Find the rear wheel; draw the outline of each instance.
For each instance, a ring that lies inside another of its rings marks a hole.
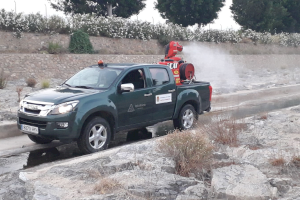
[[[83,152],[89,154],[87,153],[92,153],[107,149],[111,136],[111,130],[108,122],[104,119],[100,117],[95,117],[87,123],[77,142],[79,149]]]
[[[30,139],[31,140],[36,143],[39,144],[47,144],[52,142],[53,140],[45,138],[40,137],[38,136],[32,135],[28,135],[28,136]]]
[[[197,118],[196,112],[193,106],[189,104],[186,104],[181,110],[178,118],[173,120],[174,128],[176,129],[183,130],[190,129],[194,124]]]

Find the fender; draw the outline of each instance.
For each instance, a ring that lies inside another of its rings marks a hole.
[[[175,111],[173,115],[173,119],[179,118],[178,117],[178,116],[183,105],[187,102],[191,101],[195,104],[197,105],[195,109],[197,113],[201,113],[201,98],[199,94],[196,90],[192,89],[186,89],[184,90],[178,94],[177,100],[176,102]]]
[[[85,108],[84,109],[78,110],[75,121],[78,122],[77,131],[75,132],[77,132],[76,136],[79,137],[81,130],[82,129],[85,122],[88,117],[95,113],[103,111],[111,114],[117,124],[118,118],[116,105],[109,99],[101,99],[99,100],[93,99],[88,101],[87,101],[80,105],[81,108]]]

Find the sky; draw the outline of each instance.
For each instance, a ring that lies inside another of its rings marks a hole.
[[[51,8],[50,3],[46,0],[0,0],[0,9],[4,9],[8,11],[13,11],[22,12],[26,14],[35,13],[39,12],[41,14],[47,16],[55,15],[64,16],[63,12],[59,12]],[[231,29],[238,30],[240,27],[234,20],[231,13],[229,8],[232,3],[232,0],[227,0],[225,5],[220,12],[218,17],[215,21],[204,28],[207,29],[220,29],[224,30],[227,29]],[[132,16],[131,19],[137,19],[139,20],[157,23],[164,23],[165,21],[160,15],[158,11],[154,9],[154,3],[157,0],[146,0],[146,8],[139,13],[141,14]]]

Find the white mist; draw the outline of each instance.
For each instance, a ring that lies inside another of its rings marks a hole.
[[[210,82],[213,88],[215,93],[222,93],[233,92],[238,86],[241,82],[237,72],[236,73],[236,68],[229,54],[225,52],[220,49],[211,47],[207,45],[199,43],[192,43],[183,46],[183,57],[184,61],[188,62],[193,64],[195,68],[195,74],[198,81],[205,81]]]

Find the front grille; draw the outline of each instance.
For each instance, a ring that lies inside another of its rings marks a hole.
[[[41,110],[33,110],[25,108],[24,111],[27,113],[35,114],[38,115],[39,114]]]
[[[20,111],[26,114],[31,115],[38,115],[45,116],[51,111],[53,104],[53,103],[46,102],[32,101],[28,101],[24,100],[23,104],[21,106]]]
[[[19,123],[22,124],[33,126],[40,128],[45,129],[47,125],[47,122],[34,120],[26,119],[20,117],[19,119]]]

